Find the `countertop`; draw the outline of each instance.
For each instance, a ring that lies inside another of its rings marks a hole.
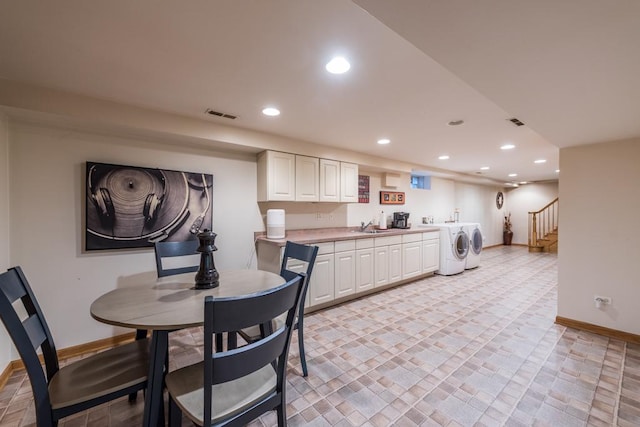
[[[396,229],[392,228],[384,230],[375,230],[375,233],[359,231],[359,227],[322,228],[314,229],[286,230],[284,239],[268,239],[265,232],[259,232],[255,233],[255,238],[256,242],[262,242],[280,246],[284,246],[287,240],[302,244],[361,239],[428,232],[438,232],[440,227],[427,225],[421,225],[407,229]]]

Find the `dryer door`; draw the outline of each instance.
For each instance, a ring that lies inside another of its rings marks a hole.
[[[455,257],[459,260],[464,260],[467,256],[469,249],[469,237],[466,232],[462,231],[462,230],[455,234],[454,241],[454,253]]]
[[[478,255],[481,253],[483,245],[483,238],[480,229],[476,228],[472,230],[471,235],[471,245],[470,250],[471,250],[473,254]]]

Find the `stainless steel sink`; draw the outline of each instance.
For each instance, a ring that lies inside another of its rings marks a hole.
[[[370,234],[379,234],[388,232],[390,230],[369,229],[371,230],[367,230],[363,231],[363,233]]]
[[[392,230],[386,229],[382,230],[378,229],[369,229],[362,231],[355,229],[354,230],[350,230],[350,231],[355,233],[372,234],[380,234],[385,233],[390,231]]]

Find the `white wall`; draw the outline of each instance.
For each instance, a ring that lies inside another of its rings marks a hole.
[[[504,215],[511,213],[512,230],[514,234],[512,243],[528,245],[528,212],[538,211],[555,199],[558,195],[558,182],[551,183],[528,184],[505,191],[505,202],[502,210],[503,214],[502,221],[504,221]],[[564,201],[560,201],[560,205],[564,205]]]
[[[498,186],[493,187],[483,186],[461,183],[456,183],[455,187],[456,205],[460,212],[460,222],[480,222],[485,246],[501,245],[503,242],[503,219],[505,207],[498,209],[495,201],[497,193],[504,190]]]
[[[640,258],[640,228],[638,219],[640,210],[640,138],[628,141],[561,149],[560,154],[560,165],[562,177],[560,184],[561,224],[559,231],[559,264],[558,315],[564,317],[640,335],[640,281],[636,267]],[[595,294],[612,297],[614,303],[603,311],[595,308],[593,300]]]
[[[357,203],[348,205],[348,226],[358,226],[364,221],[365,223],[371,220],[377,225],[379,221],[380,213],[384,211],[390,225],[394,212],[409,212],[409,223],[414,227],[421,223],[423,216],[433,216],[437,221],[453,212],[455,197],[455,185],[454,181],[432,178],[431,190],[415,189],[410,188],[410,175],[405,173],[400,174],[399,187],[382,187],[382,174],[374,172],[363,171],[359,174],[370,176],[370,202],[366,204]],[[379,201],[380,190],[385,191],[396,191],[405,193],[405,205],[382,205]]]
[[[256,161],[253,155],[227,155],[184,149],[179,152],[174,148],[157,145],[152,142],[11,122],[10,145],[11,213],[10,242],[11,264],[22,266],[45,312],[58,348],[64,348],[125,332],[97,322],[90,317],[89,308],[92,301],[105,292],[144,277],[155,278],[153,249],[84,253],[82,244],[83,238],[84,162],[93,161],[209,173],[214,174],[213,203],[214,230],[217,234],[215,260],[217,269],[245,268],[253,249],[253,232],[263,227],[256,201]]]
[[[376,220],[383,209],[390,221],[393,216],[393,212],[401,211],[410,213],[409,221],[414,227],[422,222],[422,217],[433,216],[435,222],[443,222],[452,218],[455,208],[460,209],[459,222],[480,222],[485,240],[484,245],[489,246],[502,243],[502,225],[499,212],[492,201],[495,197],[498,187],[459,183],[450,180],[431,177],[431,190],[410,188],[410,174],[401,174],[401,185],[397,188],[381,188],[382,178],[380,174],[364,172],[360,174],[370,175],[370,204],[348,204],[348,226],[355,226],[372,219]],[[379,205],[379,190],[398,191],[405,191],[406,201],[405,205]]]
[[[0,113],[0,272],[3,272],[10,267],[9,248],[9,155],[8,151],[9,147],[8,120],[6,116]],[[5,368],[12,359],[12,343],[6,332],[4,326],[0,323],[0,374]]]

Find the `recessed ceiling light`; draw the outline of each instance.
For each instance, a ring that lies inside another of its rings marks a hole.
[[[538,159],[534,161],[534,163],[539,164],[546,163],[547,160],[545,159]]]
[[[437,158],[440,160],[447,160],[451,157],[447,155],[442,155]]]
[[[526,181],[521,181],[520,184],[523,185],[528,184],[528,182]]]
[[[390,139],[384,138],[377,140],[377,142],[378,144],[383,145],[389,144],[391,142]]]
[[[500,147],[503,150],[507,150],[515,148],[515,145],[513,144],[505,144]]]
[[[511,177],[515,177],[519,174],[515,173],[511,173],[507,176]]]
[[[464,120],[452,120],[454,121],[449,121],[448,124],[450,126],[458,126],[464,124]]]
[[[555,170],[556,173],[559,173],[560,171],[560,169]]]
[[[488,170],[491,168],[487,166],[484,166],[479,169],[481,170]]]
[[[267,107],[262,110],[262,112],[263,114],[269,116],[279,116],[281,111],[276,108],[272,107]]]
[[[333,74],[342,74],[346,72],[350,69],[350,63],[343,57],[339,56],[335,57],[328,62],[325,67],[327,71]]]

